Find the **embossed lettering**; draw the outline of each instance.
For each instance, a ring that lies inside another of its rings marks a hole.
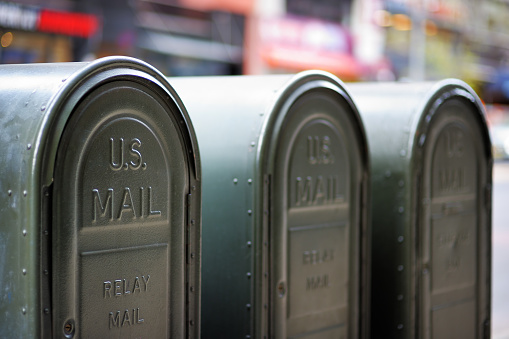
[[[123,138],[119,138],[118,142],[118,146],[115,145],[116,143],[114,138],[110,138],[110,168],[115,171],[117,171],[123,168],[126,170],[131,169],[131,170],[146,169],[147,164],[143,162],[143,158],[141,153],[140,148],[142,144],[141,140],[137,138],[132,139],[129,145],[129,153],[132,160],[126,159],[125,150],[125,142]]]
[[[445,134],[445,139],[447,156],[450,158],[455,157],[462,157],[463,155],[464,150],[463,141],[463,133],[460,131],[447,131]]]
[[[463,232],[457,233],[450,233],[440,234],[437,238],[438,247],[439,246],[443,246],[452,245],[453,247],[459,244],[466,244],[470,243],[470,233],[467,231]]]
[[[306,289],[307,291],[319,289],[326,288],[330,286],[328,273],[323,275],[314,276],[310,277],[307,277],[306,282]]]
[[[304,180],[300,177],[296,177],[296,186],[295,191],[296,195],[295,200],[295,206],[300,206],[315,205],[335,203],[339,202],[344,199],[343,195],[339,193],[339,188],[338,186],[339,182],[337,176],[328,176],[326,185],[322,176],[317,176],[315,180],[310,175]]]
[[[131,169],[136,170],[137,170],[142,167],[143,162],[141,153],[140,152],[137,148],[141,146],[141,142],[138,138],[134,138],[131,142],[130,147],[130,154],[135,157],[136,161],[130,161]]]
[[[311,164],[330,164],[334,163],[334,158],[330,150],[330,138],[327,136],[319,137],[321,136],[308,136],[307,138],[308,162]]]
[[[119,145],[118,150],[119,150],[117,155],[115,155],[115,142],[114,138],[110,138],[110,166],[112,170],[117,171],[121,169],[122,169],[124,162],[124,142],[123,138],[119,138]]]
[[[112,298],[112,289],[114,297],[128,296],[134,294],[148,291],[148,286],[150,278],[150,274],[146,274],[148,275],[137,276],[133,280],[131,287],[131,281],[128,279],[115,279],[112,284],[110,280],[103,282],[103,298]]]
[[[104,289],[104,298],[109,297],[111,297],[111,290],[112,284],[111,286],[111,281],[106,281],[103,283]]]
[[[109,219],[113,221],[113,195],[114,191],[110,187],[106,196],[106,200],[104,205],[103,205],[98,189],[92,189],[93,199],[93,221],[97,221],[98,209],[100,210],[99,216],[103,218],[106,217],[107,212],[109,211]]]
[[[334,257],[333,253],[333,249],[326,249],[321,251],[317,250],[305,251],[303,253],[303,264],[306,265],[310,264],[314,265],[327,262],[333,261]]]
[[[109,325],[109,329],[116,328],[120,328],[125,326],[138,325],[143,323],[144,319],[140,317],[140,308],[133,308],[132,311],[130,309],[126,309],[123,311],[122,320],[120,318],[121,310],[114,312],[109,312],[109,320],[108,318]]]
[[[114,315],[113,312],[109,312],[109,326],[110,330],[112,327],[120,327],[120,311],[117,311]]]
[[[131,322],[129,314],[129,310],[127,308],[124,312],[124,313],[121,326],[123,327],[127,323],[129,325],[131,325]]]
[[[439,189],[443,192],[457,192],[465,187],[464,176],[464,168],[459,168],[453,169],[447,168],[439,170],[438,174],[439,178]]]
[[[134,219],[140,217],[144,218],[161,216],[161,211],[154,208],[153,203],[153,192],[152,187],[148,186],[146,190],[142,187],[138,190],[131,191],[130,187],[125,187],[122,192],[122,196],[118,200],[118,195],[115,199],[115,192],[113,188],[108,189],[104,203],[100,193],[98,189],[92,189],[93,201],[93,212],[92,219],[95,223],[100,219],[106,219],[111,221],[116,220],[129,218]],[[120,204],[116,202],[120,200]],[[112,213],[114,209],[116,213]],[[136,194],[138,191],[139,195]]]
[[[132,212],[134,218],[135,216],[136,218],[136,213],[133,204],[131,193],[131,192],[128,186],[124,190],[122,202],[119,210],[117,219],[118,218],[119,220],[122,216],[122,213],[127,212]]]

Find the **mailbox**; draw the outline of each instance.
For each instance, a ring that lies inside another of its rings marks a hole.
[[[459,80],[446,80],[435,83],[407,83],[349,84],[348,88],[358,106],[365,125],[370,146],[372,209],[372,247],[371,334],[373,338],[485,338],[490,336],[491,232],[491,208],[492,160],[490,142],[482,104],[471,88]]]
[[[0,155],[1,180],[0,269],[0,337],[131,338],[139,337],[164,338],[199,337],[199,315],[201,195],[199,155],[192,125],[181,101],[162,75],[149,65],[131,58],[111,57],[88,63],[5,65],[0,66],[0,121],[3,149]]]
[[[366,197],[368,176],[367,149],[363,127],[356,108],[339,80],[326,73],[309,71],[293,76],[280,75],[262,76],[176,78],[170,80],[186,104],[196,130],[202,158],[203,178],[203,206],[202,335],[206,338],[339,338],[356,338],[361,336],[366,313],[367,271]]]

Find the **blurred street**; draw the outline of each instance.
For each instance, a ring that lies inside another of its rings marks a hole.
[[[509,260],[509,213],[507,213],[509,198],[509,162],[505,161],[495,163],[493,175],[494,188],[493,191],[493,233],[492,237],[493,241],[492,268],[493,269],[492,290],[492,335],[494,339],[509,338],[509,288],[509,272],[508,268]]]

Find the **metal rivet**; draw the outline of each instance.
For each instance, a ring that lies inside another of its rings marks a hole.
[[[248,279],[251,278],[251,273],[249,272],[248,271],[246,275]]]
[[[47,108],[46,107],[44,104],[41,108],[41,111],[43,111]]]
[[[249,210],[247,211],[248,215],[252,215],[252,210]]]
[[[25,275],[27,274],[27,271],[24,267],[22,270],[22,274]]]
[[[249,310],[251,308],[251,304],[246,304],[246,308]]]
[[[28,192],[26,191],[28,190],[24,190],[23,192],[23,196],[26,197]]]
[[[30,150],[32,146],[30,143],[28,144],[27,145],[27,150]]]
[[[250,247],[251,247],[252,244],[251,241],[247,241],[247,246]]]
[[[49,314],[49,308],[44,308],[44,312],[45,314]]]
[[[405,157],[406,155],[406,150],[402,149],[400,152],[400,156]]]
[[[12,190],[9,189],[8,192],[8,196],[12,196]]]
[[[403,299],[403,294],[402,296],[401,294],[397,296],[397,300],[400,301],[404,300]]]
[[[254,141],[252,142],[251,143],[251,147],[255,147],[256,143]]]
[[[25,228],[22,232],[23,236],[26,236],[27,235],[27,231]]]
[[[24,316],[27,312],[27,310],[24,306],[22,309],[22,313]]]
[[[248,184],[252,184],[252,179],[249,179],[247,180]]]
[[[237,184],[238,183],[238,179],[236,178],[234,178],[233,181],[234,184]]]
[[[403,324],[398,324],[397,328],[398,330],[402,330],[403,328]]]
[[[403,236],[399,236],[398,238],[398,242],[401,243],[404,241],[404,237]]]
[[[397,270],[401,272],[402,271],[404,270],[404,266],[402,265],[398,265]]]

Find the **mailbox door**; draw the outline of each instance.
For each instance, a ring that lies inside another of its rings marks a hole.
[[[282,125],[274,162],[274,167],[271,234],[273,255],[271,293],[273,304],[272,330],[276,338],[353,338],[358,337],[360,266],[360,208],[361,184],[363,171],[361,157],[362,139],[352,113],[352,109],[344,98],[334,91],[323,88],[307,91],[293,102]]]
[[[418,252],[421,260],[417,264],[419,304],[417,312],[420,316],[417,326],[421,327],[417,332],[421,338],[482,338],[487,291],[487,281],[484,277],[489,276],[488,246],[490,234],[489,222],[485,215],[488,161],[485,152],[484,140],[478,119],[478,114],[471,103],[458,99],[452,99],[447,101],[439,108],[430,124],[424,151],[423,176],[420,202],[422,210],[420,219]]]
[[[101,85],[87,94],[75,108],[66,126],[58,149],[54,181],[52,241],[53,261],[53,334],[59,337],[114,338],[183,338],[185,334],[186,299],[185,276],[185,233],[186,201],[189,183],[188,162],[178,117],[180,113],[170,100],[164,100],[160,90],[135,81],[116,80]]]

